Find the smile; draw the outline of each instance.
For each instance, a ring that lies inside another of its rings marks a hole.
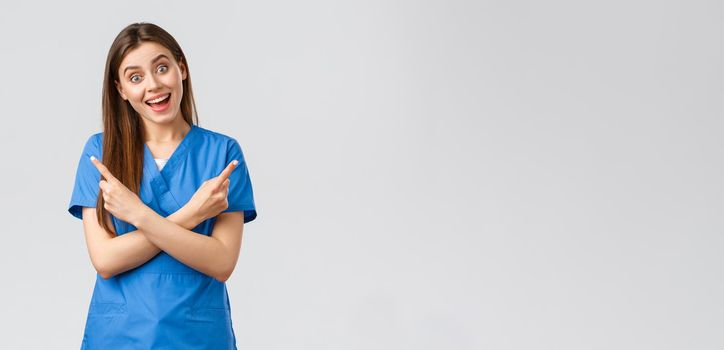
[[[146,104],[151,105],[160,103],[164,101],[170,97],[170,93],[151,100],[149,100],[145,102]]]
[[[145,102],[145,103],[150,106],[151,110],[155,111],[156,112],[163,112],[169,107],[170,103],[170,97],[170,93],[160,97]]]

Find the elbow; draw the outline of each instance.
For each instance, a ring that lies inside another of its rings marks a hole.
[[[228,280],[229,276],[218,276],[213,278],[222,283],[224,283]]]
[[[229,260],[225,260],[221,262],[217,263],[217,268],[212,273],[212,277],[220,282],[225,283],[229,279],[233,272],[235,268],[236,264],[236,259]]]
[[[224,273],[225,274],[218,274],[213,278],[215,279],[222,283],[224,283],[229,279],[231,274],[229,272],[228,274]]]
[[[104,279],[107,280],[110,278],[115,276],[117,274],[107,269],[96,268],[97,273]]]
[[[233,269],[226,269],[228,270],[224,270],[217,272],[214,277],[213,275],[212,277],[222,283],[225,283],[230,277],[233,271]]]
[[[93,265],[99,276],[106,280],[116,275],[117,273],[111,269],[105,264],[98,263],[94,263]]]
[[[91,255],[91,262],[93,267],[96,271],[98,275],[102,277],[103,279],[107,279],[111,277],[110,273],[106,267],[97,260],[99,259],[94,259]]]
[[[110,271],[100,269],[96,269],[99,276],[106,280],[114,276],[115,275],[109,272]]]

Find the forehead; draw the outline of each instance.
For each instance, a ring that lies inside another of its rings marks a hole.
[[[169,50],[164,47],[164,46],[154,42],[143,42],[138,46],[127,52],[119,67],[119,72],[122,73],[127,66],[137,66],[144,67],[149,65],[154,58],[161,54],[166,55],[169,59],[173,60],[173,57]]]

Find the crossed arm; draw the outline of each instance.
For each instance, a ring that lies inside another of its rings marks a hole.
[[[92,264],[101,276],[106,279],[139,266],[151,259],[162,250],[187,265],[222,282],[226,281],[232,273],[238,259],[243,231],[243,212],[231,212],[219,214],[210,237],[190,231],[200,223],[182,208],[165,218],[158,215],[151,217],[134,231],[113,237],[99,225],[93,207],[83,207],[83,224],[87,246]]]
[[[98,222],[95,213],[95,208],[83,207],[83,222],[87,245],[93,266],[103,278],[108,278],[141,265],[152,258],[162,250],[187,265],[222,282],[226,281],[233,271],[238,259],[243,231],[243,212],[232,212],[222,213],[228,206],[227,198],[229,183],[228,177],[238,163],[234,161],[218,176],[203,183],[188,203],[174,213],[165,218],[144,204],[136,194],[132,192],[113,176],[104,165],[92,156],[91,160],[106,180],[101,180],[99,184],[104,200],[104,206],[107,212],[124,221],[131,223],[138,230],[115,236],[103,229]],[[210,236],[202,235],[190,230],[211,216],[217,218]],[[110,215],[104,218],[110,224]]]

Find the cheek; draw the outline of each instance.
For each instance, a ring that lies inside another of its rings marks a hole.
[[[144,95],[142,90],[133,90],[128,92],[127,91],[127,96],[132,103],[137,104],[143,103],[143,101]]]
[[[180,86],[181,80],[175,75],[169,75],[165,81],[165,84],[170,87],[176,87]]]
[[[180,74],[176,77],[174,77],[173,87],[174,86],[179,92],[182,92],[183,88],[183,80]]]

